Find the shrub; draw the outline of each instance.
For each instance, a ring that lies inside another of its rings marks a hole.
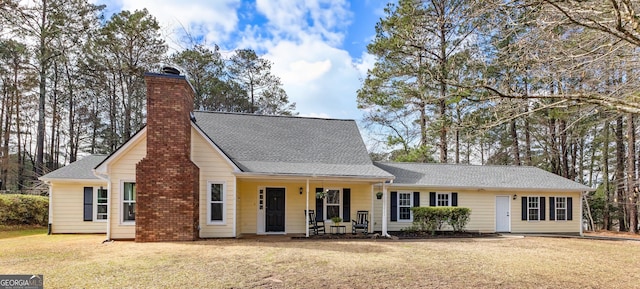
[[[39,225],[46,226],[48,223],[48,208],[49,202],[48,197],[31,195],[11,194],[0,195],[0,224],[7,225]]]
[[[415,207],[412,208],[414,220],[413,227],[420,230],[429,231],[434,234],[436,230],[441,230],[444,223],[446,223],[452,227],[455,232],[463,231],[468,222],[471,211],[469,208],[455,207]]]

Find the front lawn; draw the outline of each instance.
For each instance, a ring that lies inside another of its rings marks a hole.
[[[316,240],[266,241],[262,239],[240,240],[212,240],[178,243],[137,243],[129,241],[118,241],[102,244],[104,235],[38,235],[0,239],[0,274],[44,274],[46,288],[121,288],[125,287],[148,288],[342,288],[536,288],[628,288],[638,285],[638,269],[640,265],[640,241],[604,241],[532,237],[512,238],[446,239],[409,241],[367,240]]]

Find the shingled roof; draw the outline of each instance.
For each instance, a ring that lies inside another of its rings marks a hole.
[[[98,178],[93,174],[92,169],[102,162],[106,157],[105,155],[89,155],[78,160],[68,165],[58,169],[40,177],[40,179],[44,181],[54,179],[63,179],[86,180],[97,180]]]
[[[347,120],[285,116],[274,116],[232,113],[208,112],[195,112],[195,123],[227,156],[235,164],[244,172],[271,174],[294,175],[339,176],[374,178],[392,178],[392,175],[373,165],[356,124],[354,120]]]
[[[381,163],[375,162],[376,166],[389,172],[396,177],[392,184],[396,186],[415,186],[439,188],[466,189],[524,190],[551,191],[592,191],[593,189],[578,183],[535,167],[525,166],[490,166],[446,164],[412,163]]]

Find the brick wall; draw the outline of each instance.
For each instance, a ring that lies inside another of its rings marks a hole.
[[[199,168],[190,160],[191,144],[191,128],[190,113],[193,109],[193,92],[185,77],[176,75],[147,73],[145,77],[147,88],[147,156],[136,165],[136,228],[135,241],[140,242],[167,241],[184,241],[198,239],[199,202],[198,193]]]

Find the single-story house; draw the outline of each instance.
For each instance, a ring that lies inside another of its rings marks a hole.
[[[468,230],[486,232],[544,233],[556,232],[581,234],[581,194],[591,188],[532,167],[487,166],[393,163],[375,163],[371,161],[355,121],[349,120],[211,112],[193,112],[193,90],[184,76],[173,74],[147,73],[147,125],[109,156],[89,156],[41,177],[49,185],[50,207],[50,232],[55,233],[105,233],[108,239],[134,239],[138,241],[173,241],[233,237],[254,234],[309,234],[307,210],[314,210],[318,218],[330,223],[333,216],[341,217],[348,233],[357,211],[366,211],[371,222],[368,231],[379,231],[384,235],[411,225],[411,206],[464,206],[472,209]],[[325,198],[316,198],[316,192],[324,193]],[[378,191],[384,196],[378,199]]]

